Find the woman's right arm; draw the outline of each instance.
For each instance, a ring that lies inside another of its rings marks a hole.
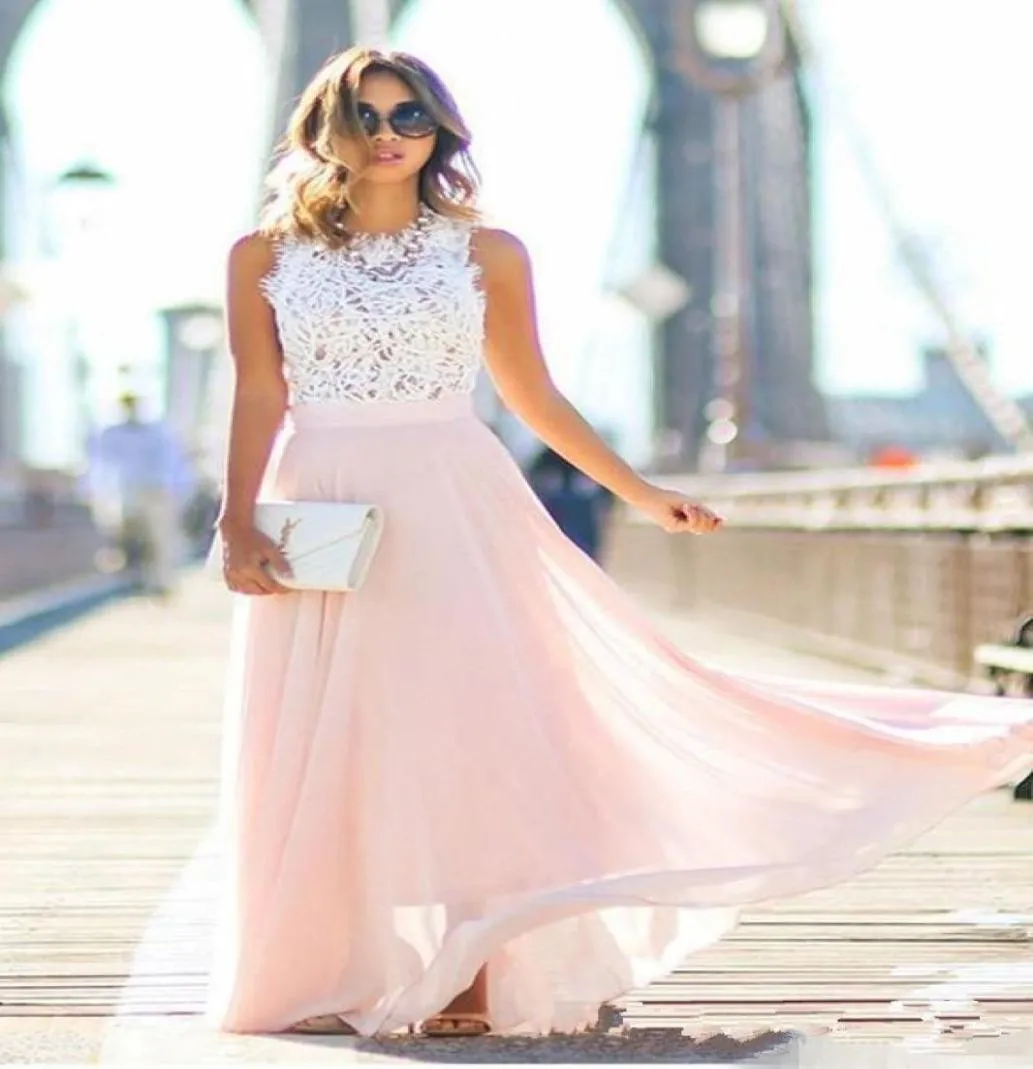
[[[289,566],[273,541],[254,528],[254,507],[277,433],[282,423],[287,403],[287,389],[273,311],[261,290],[261,280],[273,268],[275,255],[271,242],[260,234],[250,234],[238,240],[231,249],[227,274],[226,309],[228,344],[235,374],[223,501],[217,524],[224,543],[224,568],[228,587],[238,592],[256,594],[283,592],[284,588],[266,571],[265,562],[289,575]]]

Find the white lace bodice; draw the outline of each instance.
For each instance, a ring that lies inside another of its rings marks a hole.
[[[471,226],[424,209],[416,223],[398,234],[357,236],[346,248],[332,249],[312,242],[289,239],[281,244],[273,270],[264,279],[261,288],[275,310],[292,405],[332,401],[363,403],[421,401],[473,391],[482,356],[484,300],[469,250]]]

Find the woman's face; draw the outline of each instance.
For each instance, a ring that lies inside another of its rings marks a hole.
[[[368,148],[359,138],[335,137],[333,143],[334,152],[349,171],[361,172],[361,180],[382,183],[402,182],[418,174],[429,160],[435,148],[437,125],[408,85],[394,74],[380,70],[363,76],[360,83],[357,105],[358,113],[371,142]]]

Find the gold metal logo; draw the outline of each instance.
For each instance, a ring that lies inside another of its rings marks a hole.
[[[285,520],[280,533],[277,547],[280,552],[285,555],[287,554],[289,539],[294,529],[301,523],[300,517],[293,520],[289,518]]]

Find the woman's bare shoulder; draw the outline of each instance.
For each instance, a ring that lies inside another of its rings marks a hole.
[[[529,257],[527,249],[523,242],[513,233],[504,229],[487,227],[478,227],[473,230],[471,241],[471,250],[474,258],[484,272],[489,276],[512,277],[526,275],[529,265]]]
[[[231,244],[229,256],[230,269],[235,273],[247,277],[259,278],[267,274],[275,265],[277,253],[277,241],[265,233],[255,230],[239,237]]]

